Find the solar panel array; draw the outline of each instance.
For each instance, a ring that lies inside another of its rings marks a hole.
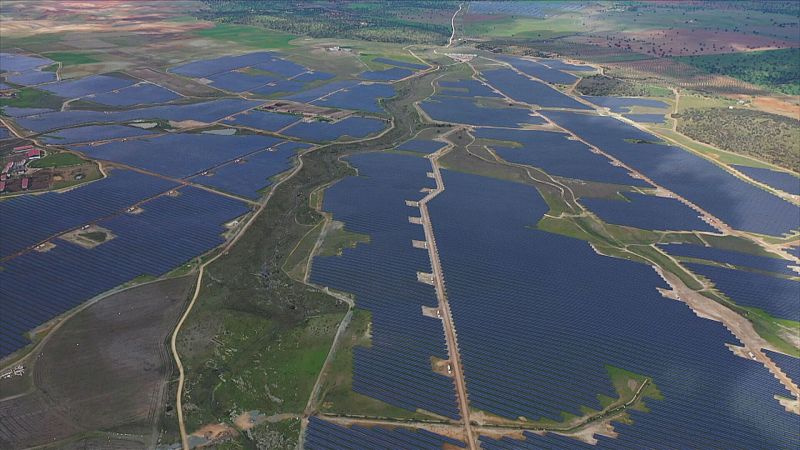
[[[466,80],[451,81],[443,80],[438,82],[439,89],[438,91],[439,95],[473,97],[502,97],[490,87],[478,80],[470,79],[464,79]]]
[[[800,195],[800,178],[787,172],[776,171],[768,169],[734,165],[734,168],[757,181],[761,182],[769,186],[783,191],[790,194],[796,195]]]
[[[795,357],[784,354],[766,350],[767,356],[796,384],[800,385],[800,358]]]
[[[682,263],[690,270],[711,280],[717,288],[728,296],[738,305],[759,308],[776,317],[791,320],[800,321],[800,309],[798,305],[800,297],[800,282],[756,273],[694,263]]]
[[[159,178],[123,169],[109,171],[108,177],[62,193],[52,192],[31,196],[19,196],[0,202],[0,227],[3,237],[0,241],[0,257],[5,257],[41,242],[51,236],[123,210],[135,203],[174,188],[176,183]]]
[[[631,107],[637,106],[655,108],[667,109],[670,105],[660,100],[637,97],[625,97],[603,96],[583,96],[583,98],[597,105],[608,108],[613,112],[622,113],[630,112]]]
[[[412,71],[404,68],[394,67],[389,69],[374,71],[366,71],[359,74],[358,77],[365,80],[382,81],[392,81],[401,79],[413,74]]]
[[[132,85],[136,83],[134,80],[105,75],[91,75],[83,78],[64,80],[42,86],[39,88],[64,98],[71,98],[82,97],[87,95],[101,93],[121,89]]]
[[[434,433],[423,429],[373,427],[364,427],[355,425],[350,427],[340,426],[312,415],[309,419],[305,447],[308,450],[375,449],[384,449],[388,450],[403,449],[418,449],[441,450],[446,444],[452,447],[465,448],[465,444],[461,441]]]
[[[220,190],[253,199],[259,199],[260,191],[271,184],[270,178],[290,168],[291,164],[291,157],[298,151],[309,147],[310,145],[288,141],[274,147],[270,150],[263,150],[249,155],[243,158],[238,162],[232,162],[214,169],[212,173],[192,177],[191,181],[220,189]]]
[[[256,135],[243,135],[227,136],[203,134],[177,133],[142,139],[110,142],[100,145],[81,145],[73,148],[94,158],[119,162],[161,174],[181,178],[190,176],[222,163],[277,144],[281,140],[275,137]]]
[[[360,84],[333,93],[323,98],[312,101],[311,103],[318,106],[331,107],[371,112],[378,113],[382,111],[379,100],[395,96],[395,91],[393,86],[388,84]]]
[[[568,134],[535,130],[517,130],[481,128],[475,130],[474,135],[478,138],[516,142],[522,147],[508,147],[500,145],[489,145],[499,156],[509,162],[528,165],[539,168],[551,175],[584,180],[623,185],[651,186],[642,180],[630,176],[625,169],[612,165],[610,160],[604,156],[592,153],[589,147],[579,141],[568,139]]]
[[[542,111],[541,113],[572,132],[632,167],[659,184],[694,203],[736,229],[772,235],[779,235],[800,228],[800,208],[732,175],[718,167],[712,162],[676,147],[651,143],[660,141],[657,137],[637,129],[611,117],[589,115],[559,111]],[[635,143],[630,140],[642,140],[646,143]]]
[[[191,120],[209,123],[258,106],[261,102],[237,99],[222,99],[190,104],[154,106],[124,111],[101,111],[79,110],[56,111],[47,113],[28,115],[16,119],[17,123],[24,128],[40,133],[82,124],[97,123],[115,123],[148,119],[159,119],[177,121]]]
[[[564,84],[573,84],[578,78],[574,75],[554,69],[535,61],[516,57],[506,56],[499,58],[510,64],[518,70],[526,74],[542,80],[549,83]]]
[[[592,109],[548,85],[531,79],[512,70],[504,68],[485,71],[481,73],[488,83],[514,100],[544,107],[552,107],[578,109]]]
[[[549,208],[530,186],[468,174],[444,171],[445,190],[429,204],[450,305],[456,329],[469,400],[471,407],[513,419],[546,417],[559,420],[563,411],[582,415],[581,405],[600,409],[597,394],[616,396],[605,366],[618,367],[651,378],[665,399],[645,399],[649,412],[632,412],[633,426],[617,426],[621,437],[603,442],[603,446],[635,448],[796,448],[800,443],[796,430],[796,418],[774,400],[773,394],[789,394],[762,365],[735,355],[723,344],[739,342],[719,323],[697,317],[684,303],[662,297],[655,288],[666,287],[662,279],[647,265],[598,255],[585,242],[537,230],[534,225]]]
[[[700,219],[698,213],[676,199],[647,195],[631,192],[623,193],[631,201],[601,198],[581,198],[579,201],[604,221],[609,223],[648,230],[693,231],[717,231],[707,223]]]
[[[4,314],[0,315],[0,356],[5,356],[27,344],[22,334],[75,307],[91,298],[141,275],[160,276],[192,258],[209,250],[223,242],[221,224],[247,212],[248,208],[244,203],[188,186],[179,190],[180,194],[175,197],[164,195],[142,204],[143,211],[137,214],[122,213],[100,221],[96,224],[111,231],[116,237],[90,249],[59,239],[54,241],[55,247],[45,252],[29,252],[4,262],[0,271],[0,283],[3,287],[0,306]],[[91,202],[81,202],[80,207],[87,207]],[[108,191],[103,189],[104,198]]]
[[[483,126],[510,127],[514,128],[527,124],[542,124],[546,122],[540,117],[535,116],[531,110],[518,107],[500,107],[494,108],[484,107],[469,98],[435,95],[420,103],[420,107],[434,120],[439,121]]]
[[[665,244],[659,246],[668,253],[674,256],[694,258],[730,264],[743,267],[797,276],[799,274],[791,269],[789,265],[796,265],[791,261],[770,257],[754,255],[735,251],[697,245],[685,244]]]
[[[242,126],[259,129],[267,131],[276,131],[300,120],[300,117],[290,114],[284,114],[273,112],[257,110],[253,110],[240,114],[224,122],[234,125]]]
[[[97,94],[90,97],[86,97],[83,99],[99,104],[124,107],[142,104],[147,104],[164,103],[182,97],[174,92],[155,84],[147,83],[139,83],[132,86],[109,92]]]
[[[133,137],[151,134],[155,132],[135,127],[119,125],[88,125],[86,126],[64,129],[43,135],[39,138],[46,144],[62,145],[77,143],[100,141],[112,139]]]
[[[431,164],[425,159],[405,155],[373,153],[349,157],[348,161],[359,170],[359,176],[344,179],[325,191],[323,210],[332,213],[335,220],[344,222],[346,230],[370,235],[370,242],[353,248],[344,248],[342,256],[316,256],[312,265],[311,280],[315,283],[354,294],[357,306],[372,313],[372,340],[370,348],[356,347],[353,354],[353,390],[357,392],[412,411],[421,409],[452,418],[459,416],[452,379],[432,371],[431,356],[448,359],[441,319],[422,315],[422,306],[436,307],[438,303],[433,286],[417,281],[417,272],[431,273],[432,269],[427,250],[412,247],[412,240],[425,240],[423,226],[409,223],[408,216],[419,216],[419,210],[405,205],[406,200],[420,200],[424,195],[419,189],[434,186],[434,181],[426,176]]]
[[[291,126],[281,133],[288,136],[293,136],[311,142],[320,142],[333,141],[345,136],[353,138],[362,138],[382,130],[386,127],[387,123],[381,119],[351,116],[333,123],[322,121],[304,122],[299,122]]]
[[[25,86],[30,86],[57,80],[56,72],[42,71],[42,69],[55,63],[51,59],[20,54],[2,52],[0,55],[0,71],[5,72],[5,77],[8,82]]]

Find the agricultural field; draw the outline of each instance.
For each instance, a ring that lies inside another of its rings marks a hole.
[[[800,448],[800,415],[800,121],[795,71],[800,11],[794,2],[596,2],[315,0],[306,2],[207,0],[119,2],[5,1],[0,8],[0,311],[0,448],[316,449],[351,448],[501,449],[520,448]]]

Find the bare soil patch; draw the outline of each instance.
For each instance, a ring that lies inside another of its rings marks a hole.
[[[80,433],[102,430],[111,430],[139,437],[144,446],[154,446],[154,429],[164,402],[163,393],[165,382],[171,366],[166,349],[165,342],[182,309],[192,284],[191,276],[157,282],[124,291],[103,299],[74,316],[52,335],[31,364],[34,383],[34,392],[0,403],[0,448],[22,448],[60,441]]]

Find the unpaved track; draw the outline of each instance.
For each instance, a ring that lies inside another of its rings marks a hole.
[[[451,47],[452,46],[455,39],[456,31],[455,20],[459,12],[461,12],[463,7],[463,3],[459,4],[459,8],[458,9],[453,15],[451,19],[451,23],[452,31],[451,35],[448,41],[447,47]]]
[[[434,234],[427,206],[428,202],[444,191],[445,187],[441,174],[438,159],[455,146],[452,144],[432,154],[430,158],[437,187],[418,202],[433,272],[434,282],[443,324],[450,362],[457,393],[458,401],[468,447],[475,450],[477,446],[472,430],[469,414],[470,413],[466,386],[463,374],[456,334],[451,312],[445,290],[442,271]],[[461,130],[457,128],[442,136],[443,138],[452,133]]]

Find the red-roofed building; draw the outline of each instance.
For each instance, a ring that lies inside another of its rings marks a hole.
[[[29,186],[29,178],[27,177],[21,179],[21,186],[22,190],[27,190]]]
[[[4,181],[0,181],[0,192],[4,192],[6,187],[6,182]]]
[[[13,150],[16,153],[21,153],[34,148],[33,145],[26,145],[22,146],[14,147]]]
[[[12,162],[8,162],[4,167],[2,171],[4,174],[8,173],[13,166],[15,164]]]
[[[31,149],[33,150],[29,150],[26,154],[27,159],[40,159],[42,156],[42,151],[39,149]]]

